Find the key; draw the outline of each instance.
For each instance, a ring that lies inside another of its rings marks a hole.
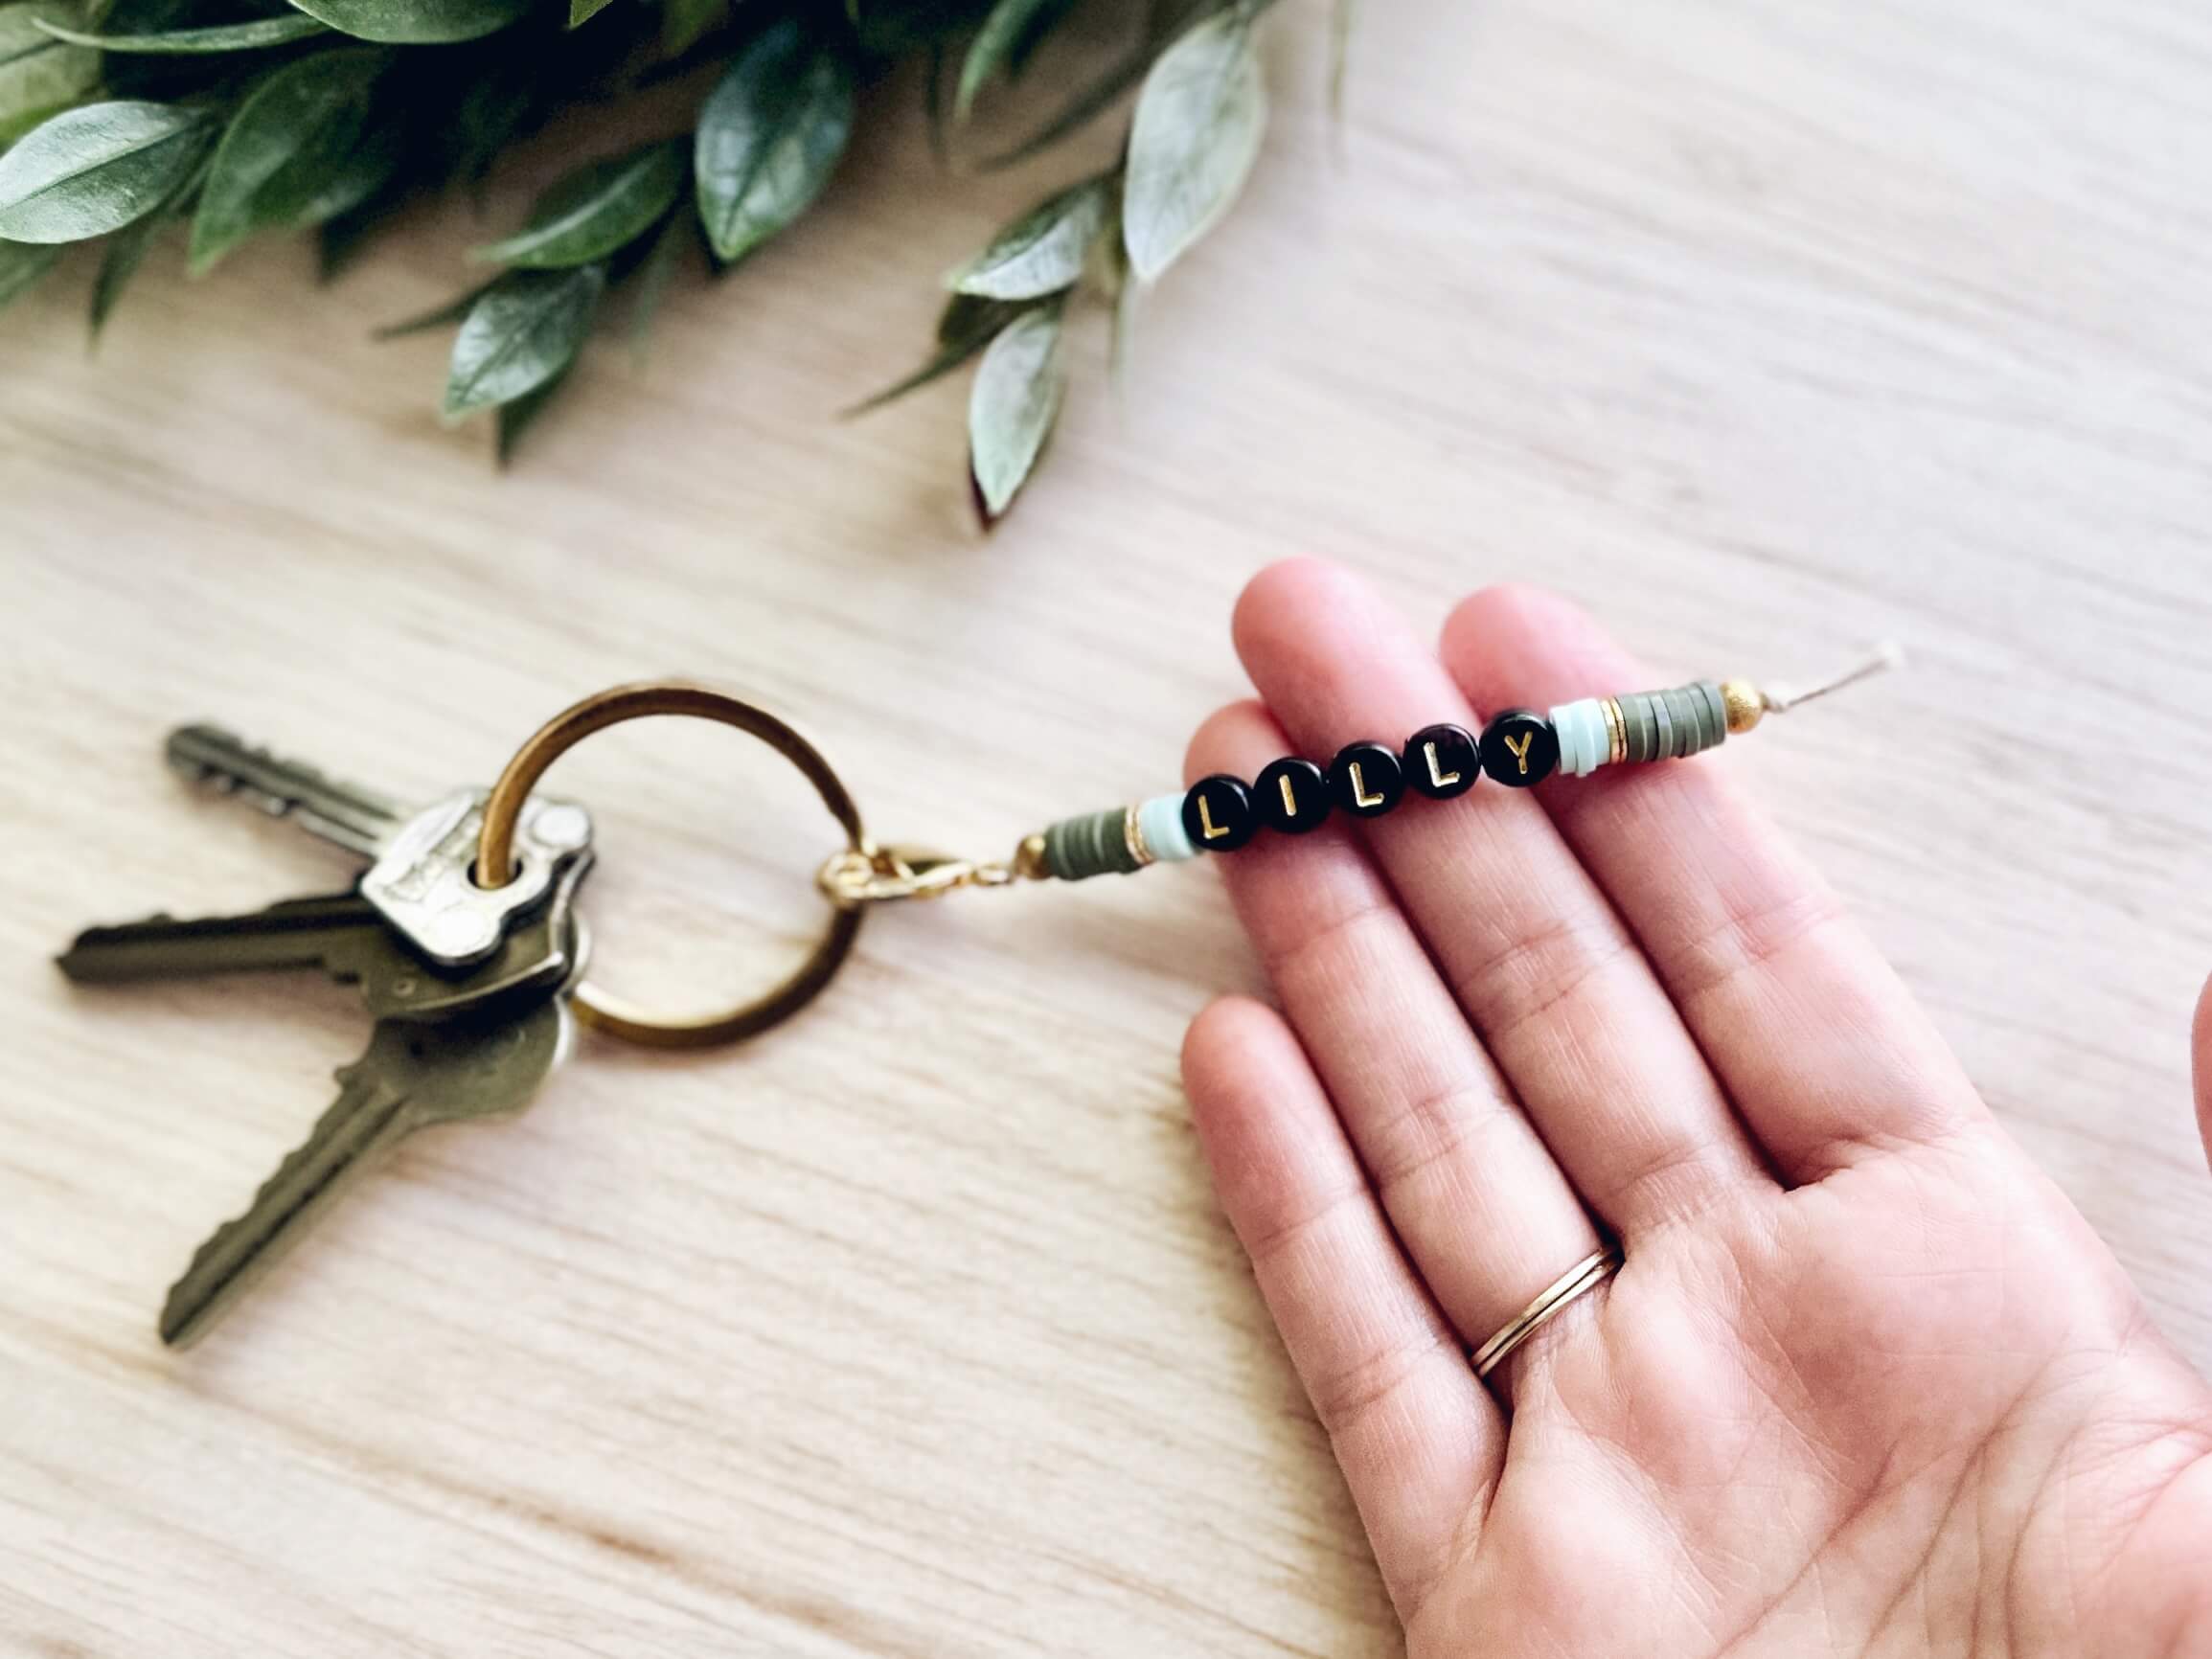
[[[356,894],[285,900],[241,916],[178,920],[163,915],[131,923],[87,928],[57,961],[63,974],[80,984],[122,983],[252,971],[319,968],[340,983],[357,985],[375,1018],[435,1018],[488,997],[559,986],[570,974],[569,946],[555,929],[522,927],[505,940],[484,966],[466,977],[442,976],[418,960],[377,909]],[[557,904],[564,911],[586,864],[581,859]]]
[[[166,741],[166,757],[172,767],[191,780],[206,784],[244,801],[272,817],[288,817],[322,838],[374,860],[409,815],[397,802],[382,793],[329,777],[317,769],[249,744],[232,733],[211,725],[197,724],[176,729]]]
[[[515,836],[516,870],[500,888],[480,888],[472,878],[470,857],[485,798],[480,791],[456,790],[410,813],[379,792],[333,779],[315,768],[255,746],[217,727],[193,724],[171,734],[166,746],[171,764],[187,776],[248,802],[273,816],[287,817],[323,838],[376,860],[359,883],[362,894],[433,964],[458,971],[490,960],[506,931],[548,892],[569,857],[590,849],[592,821],[580,805],[534,796],[522,808]]]
[[[412,1132],[431,1125],[511,1115],[525,1107],[567,1048],[571,1027],[564,1002],[543,991],[520,1013],[460,1016],[441,1022],[381,1021],[362,1057],[338,1072],[339,1094],[308,1137],[258,1192],[245,1213],[214,1232],[170,1292],[158,1325],[163,1342],[177,1348],[193,1343],[376,1162]]]

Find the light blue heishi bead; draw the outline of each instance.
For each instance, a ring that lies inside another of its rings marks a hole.
[[[1551,708],[1548,715],[1558,739],[1560,751],[1559,768],[1562,772],[1575,777],[1586,776],[1608,761],[1610,745],[1609,734],[1600,698],[1586,698]]]
[[[1159,862],[1188,861],[1197,854],[1182,823],[1183,794],[1157,796],[1144,802],[1138,810],[1138,826],[1146,847]]]

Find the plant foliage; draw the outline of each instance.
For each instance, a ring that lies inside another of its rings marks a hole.
[[[425,193],[480,181],[509,149],[581,102],[623,98],[650,80],[699,71],[692,128],[579,164],[540,193],[523,223],[471,255],[497,273],[446,307],[382,332],[458,325],[444,399],[448,417],[496,410],[502,457],[566,381],[613,288],[633,341],[641,339],[685,249],[697,247],[718,271],[741,262],[807,212],[828,187],[853,137],[861,88],[907,57],[924,61],[930,117],[993,164],[1036,155],[1135,93],[1131,129],[1116,165],[1038,201],[953,273],[933,352],[865,409],[977,362],[969,413],[971,477],[987,518],[1002,513],[1034,471],[1062,404],[1070,302],[1087,293],[1113,307],[1119,353],[1139,288],[1165,274],[1229,209],[1261,148],[1266,106],[1252,31],[1267,0],[1090,0],[1121,27],[1120,44],[1066,56],[1080,70],[1033,129],[976,142],[979,116],[1079,9],[1072,0],[0,0],[0,307],[51,277],[65,242],[102,241],[90,306],[97,333],[168,223],[184,222],[191,269],[204,272],[256,235],[314,230],[331,272]]]

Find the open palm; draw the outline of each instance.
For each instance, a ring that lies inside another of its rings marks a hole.
[[[1763,1654],[2212,1654],[2212,1391],[2151,1329],[2132,1287],[2077,1213],[1998,1127],[1923,1013],[1808,868],[1707,761],[1610,771],[1525,792],[1487,785],[1448,807],[1415,800],[1384,819],[1268,841],[1219,861],[1284,1007],[1225,998],[1192,1026],[1184,1075],[1218,1188],[1349,1481],[1416,1657]],[[1576,611],[1540,594],[1489,592],[1459,607],[1438,658],[1348,576],[1297,562],[1263,573],[1238,607],[1237,645],[1264,701],[1223,710],[1194,741],[1190,771],[1251,774],[1282,753],[1327,757],[1347,741],[1649,683]],[[1626,1261],[1480,1384],[1467,1353],[1610,1236]]]

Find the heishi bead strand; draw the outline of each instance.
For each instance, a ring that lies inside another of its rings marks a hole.
[[[1763,716],[1837,689],[1898,660],[1893,647],[1838,678],[1798,693],[1764,692],[1745,680],[1702,680],[1665,690],[1583,698],[1539,712],[1511,708],[1492,717],[1479,736],[1450,722],[1424,726],[1396,749],[1370,739],[1347,744],[1326,766],[1295,755],[1273,761],[1250,782],[1225,773],[1201,778],[1184,792],[1064,820],[1023,841],[1012,867],[1015,875],[1075,880],[1244,848],[1264,830],[1288,835],[1308,834],[1338,811],[1361,820],[1384,816],[1412,795],[1447,802],[1466,793],[1486,777],[1506,787],[1532,787],[1557,772],[1581,779],[1608,764],[1693,757],[1756,726]]]

